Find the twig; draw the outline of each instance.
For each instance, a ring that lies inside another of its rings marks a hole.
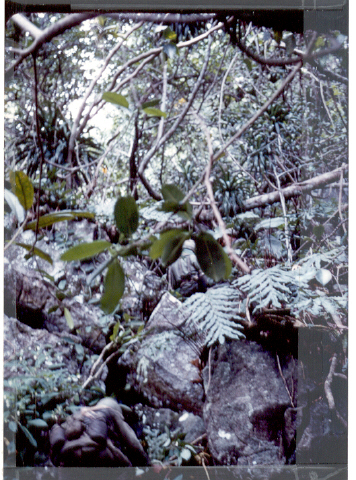
[[[239,54],[237,51],[230,63],[225,73],[221,84],[220,93],[220,98],[218,114],[218,120],[219,134],[222,144],[223,140],[221,128],[221,115],[223,99],[224,86],[225,86],[226,79],[235,61]]]
[[[210,477],[208,473],[207,469],[205,465],[205,461],[203,457],[202,460],[202,465],[206,474],[207,478],[209,479],[207,480],[210,480]]]
[[[292,250],[290,242],[290,235],[288,222],[287,217],[287,212],[285,199],[281,186],[279,176],[277,173],[275,166],[273,166],[274,171],[278,188],[278,190],[280,197],[280,202],[282,207],[284,219],[285,235],[285,240],[289,264],[293,263],[292,262]]]
[[[204,439],[207,438],[207,434],[205,433],[201,435],[191,442],[189,443],[192,445],[194,445],[200,442]]]
[[[110,355],[101,365],[97,371],[96,370],[103,358],[105,354],[114,344],[114,342],[111,342],[105,346],[102,351],[99,357],[96,361],[92,367],[88,378],[81,387],[83,391],[93,380],[94,380],[99,377],[104,368],[115,356],[119,355],[119,350],[117,350]]]
[[[323,89],[323,83],[324,82],[320,81],[320,91],[323,104],[329,118],[334,130],[335,130],[335,126],[333,121],[328,107],[325,101]]]
[[[339,196],[339,200],[338,205],[339,215],[342,222],[342,225],[345,235],[347,232],[344,222],[344,219],[342,213],[342,198],[343,180],[343,171],[341,171],[340,175],[340,179]]]
[[[28,221],[30,214],[30,213],[28,210],[27,215],[24,221],[18,229],[14,235],[6,245],[4,248],[4,252],[9,248],[16,239],[22,232]]]
[[[334,376],[337,363],[337,354],[335,353],[332,358],[330,369],[327,377],[324,384],[324,389],[327,400],[328,401],[329,409],[336,414],[337,417],[344,427],[347,428],[347,423],[340,414],[337,410],[335,406],[335,403],[331,388],[331,384]]]
[[[208,384],[205,393],[207,393],[209,389],[211,380],[211,357],[212,345],[209,350],[208,361],[208,369],[209,367],[208,374],[209,372],[208,380]]]
[[[282,371],[278,354],[276,354],[277,361],[279,372],[281,376],[285,386],[285,388],[290,399],[291,404],[294,409],[295,407],[294,403],[285,378]]]

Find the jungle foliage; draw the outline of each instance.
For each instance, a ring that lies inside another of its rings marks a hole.
[[[52,258],[35,245],[43,232],[59,222],[88,218],[101,228],[111,225],[115,231],[114,238],[101,237],[66,248],[61,260],[81,262],[106,251],[107,260],[88,276],[88,285],[97,277],[101,283],[101,307],[106,314],[118,313],[126,286],[123,264],[133,258],[145,259],[163,276],[180,257],[186,240],[193,240],[199,269],[218,287],[190,297],[185,303],[193,320],[207,331],[206,345],[243,337],[243,326],[257,314],[288,311],[288,319],[301,328],[328,328],[341,338],[346,336],[347,288],[347,121],[348,117],[347,78],[348,45],[346,36],[337,31],[321,33],[279,32],[228,16],[222,19],[214,14],[200,15],[197,24],[183,17],[171,23],[156,13],[144,22],[139,15],[51,14],[17,14],[6,24],[5,151],[6,250],[15,242],[19,231],[33,229],[37,240],[32,246],[19,242],[28,258],[37,256],[51,264]]]

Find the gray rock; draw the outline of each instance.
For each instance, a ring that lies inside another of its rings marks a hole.
[[[218,464],[227,465],[285,464],[285,459],[282,446],[284,423],[284,412],[290,405],[290,400],[273,358],[258,345],[253,342],[232,342],[228,344],[220,345],[214,349],[209,370],[209,364],[203,369],[203,375],[206,398],[203,417],[206,425],[209,448],[214,459]]]
[[[189,334],[185,335],[183,330],[184,316],[182,312],[178,312],[181,306],[180,302],[170,294],[166,293],[152,314],[145,328],[150,333],[142,342],[138,349],[127,350],[119,361],[119,365],[129,369],[128,382],[134,386],[135,390],[144,395],[152,406],[159,408],[164,406],[177,410],[187,410],[196,413],[201,413],[203,405],[203,388],[199,368],[192,363],[199,358],[201,351],[201,344]]]

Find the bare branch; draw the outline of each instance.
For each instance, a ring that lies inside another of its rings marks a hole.
[[[71,14],[60,20],[46,29],[42,31],[41,35],[37,36],[34,42],[26,49],[22,50],[22,51],[18,59],[9,67],[5,71],[6,75],[12,71],[28,56],[35,52],[45,43],[51,41],[55,37],[61,34],[68,29],[69,29],[81,24],[84,21],[89,19],[94,18],[100,14],[98,13],[81,13],[79,14]]]
[[[169,14],[171,13],[163,14],[153,14],[119,13],[115,13],[111,14],[106,14],[105,16],[119,21],[126,20],[137,21],[141,21],[158,24],[168,24],[177,23],[192,24],[198,22],[210,22],[214,20],[217,16],[215,13],[211,14]]]
[[[261,208],[274,203],[280,202],[280,193],[281,191],[285,199],[289,199],[295,197],[308,193],[313,190],[318,189],[339,179],[342,172],[346,170],[348,166],[344,164],[343,166],[333,171],[325,173],[300,183],[296,183],[283,189],[265,194],[249,198],[243,202],[242,209],[244,211],[252,210],[255,208]],[[206,213],[202,212],[201,218],[206,219],[211,219],[212,217],[211,211]],[[183,201],[187,201],[186,197]]]
[[[285,58],[266,58],[259,55],[248,49],[244,43],[241,40],[237,39],[236,43],[239,49],[247,55],[258,63],[263,65],[274,66],[281,66],[292,65],[297,63],[303,60],[304,62],[313,61],[317,58],[330,54],[335,53],[342,48],[342,43],[335,41],[331,47],[323,49],[313,53],[310,53],[310,48],[307,54],[301,54],[297,57]]]
[[[31,36],[35,39],[39,38],[43,33],[43,31],[37,27],[25,17],[21,14],[15,14],[11,19],[14,23],[24,31],[25,31],[29,32]]]
[[[342,172],[348,168],[348,165],[344,165],[333,171],[325,173],[303,182],[294,184],[281,190],[285,199],[288,199],[299,196],[321,187],[339,179]],[[280,195],[279,191],[273,192],[253,197],[245,201],[243,205],[244,210],[251,210],[255,208],[264,206],[275,203],[280,201]]]

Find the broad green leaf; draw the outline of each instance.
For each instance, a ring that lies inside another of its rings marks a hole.
[[[247,58],[243,60],[243,64],[244,62],[247,67],[250,73],[252,69],[252,61],[249,59]]]
[[[64,315],[68,325],[69,329],[72,330],[74,329],[74,324],[72,316],[69,310],[65,307],[64,310]]]
[[[111,336],[110,337],[110,341],[114,342],[117,336],[119,331],[119,329],[121,325],[120,321],[119,320],[114,326],[113,328],[113,332]]]
[[[172,43],[168,43],[163,46],[164,53],[166,54],[168,58],[172,59],[177,55],[178,51],[176,45]]]
[[[176,40],[177,36],[177,34],[169,27],[167,27],[163,32],[163,34],[164,38],[165,38],[172,41],[172,40]]]
[[[48,424],[43,419],[37,418],[38,419],[29,420],[27,424],[30,427],[34,427],[40,429],[46,429],[48,428]]]
[[[102,99],[105,101],[127,108],[129,107],[129,104],[127,100],[123,95],[113,92],[106,92],[102,94]]]
[[[97,17],[97,21],[100,26],[100,27],[104,27],[106,22],[106,18],[102,16],[98,16],[100,17]]]
[[[162,117],[166,118],[167,117],[167,113],[160,110],[156,108],[152,107],[147,107],[149,108],[143,108],[143,110],[148,116],[153,117]]]
[[[184,193],[174,184],[163,184],[161,191],[162,195],[165,201],[162,206],[162,210],[166,212],[174,212],[186,220],[190,220],[192,216],[192,206],[188,201],[183,204],[179,204],[185,197]]]
[[[26,211],[30,209],[33,203],[34,199],[34,189],[32,184],[29,178],[24,172],[20,171],[10,171],[10,181],[12,188],[13,193],[14,193],[23,207]]]
[[[64,211],[55,212],[41,216],[39,219],[39,228],[44,228],[52,225],[59,222],[64,221],[68,221],[73,220],[76,218],[95,218],[94,214],[90,212],[80,211],[62,210]],[[25,230],[35,230],[36,226],[37,220],[33,220],[35,221],[30,222],[26,225]]]
[[[115,204],[114,213],[115,220],[118,230],[126,236],[129,236],[137,230],[138,226],[139,214],[137,205],[135,199],[130,196],[125,197],[120,197]]]
[[[325,45],[325,41],[324,37],[320,36],[319,36],[315,42],[315,48],[317,48],[324,47]]]
[[[73,247],[69,249],[61,255],[60,259],[64,261],[69,261],[80,260],[92,257],[102,252],[108,248],[111,244],[110,242],[102,240],[95,241],[86,243],[82,243]]]
[[[209,234],[204,232],[203,232],[194,238],[196,246],[195,252],[200,266],[206,275],[216,281],[226,279],[230,276],[232,268],[231,261],[220,244]]]
[[[177,203],[184,199],[185,196],[183,192],[176,185],[172,184],[164,184],[162,187],[161,192],[164,199],[164,200],[177,202]]]
[[[260,229],[268,229],[277,228],[281,226],[284,226],[285,222],[284,218],[282,217],[276,217],[274,218],[269,218],[265,219],[260,222],[254,227],[255,231],[259,230]]]
[[[180,455],[183,460],[188,461],[190,460],[191,456],[191,451],[187,448],[185,448],[181,450]]]
[[[155,100],[148,101],[143,103],[141,108],[144,109],[151,107],[156,107],[154,106],[159,105],[160,101],[159,99],[155,99]]]
[[[14,433],[18,432],[17,431],[17,426],[16,422],[12,421],[9,421],[8,426],[10,430]]]
[[[190,238],[190,233],[175,229],[167,231],[161,234],[159,240],[153,243],[150,250],[150,258],[155,259],[161,257],[162,263],[164,266],[168,266],[178,259],[181,254],[184,242]]]
[[[109,265],[107,273],[104,282],[104,292],[101,299],[101,307],[103,311],[107,314],[111,314],[115,311],[124,292],[125,284],[125,275],[123,270],[118,260],[116,259]]]
[[[29,252],[33,251],[33,254],[41,258],[46,261],[52,265],[53,263],[52,258],[46,253],[42,250],[36,247],[34,247],[31,245],[29,245],[21,243],[17,243],[15,244],[23,248]]]
[[[15,195],[10,191],[6,189],[4,189],[4,195],[5,199],[9,206],[13,214],[16,215],[18,222],[21,223],[25,220],[25,211],[24,209],[20,203],[16,195]]]
[[[29,441],[36,450],[37,448],[37,443],[33,436],[32,435],[27,428],[22,425],[19,422],[18,424],[19,426]]]

